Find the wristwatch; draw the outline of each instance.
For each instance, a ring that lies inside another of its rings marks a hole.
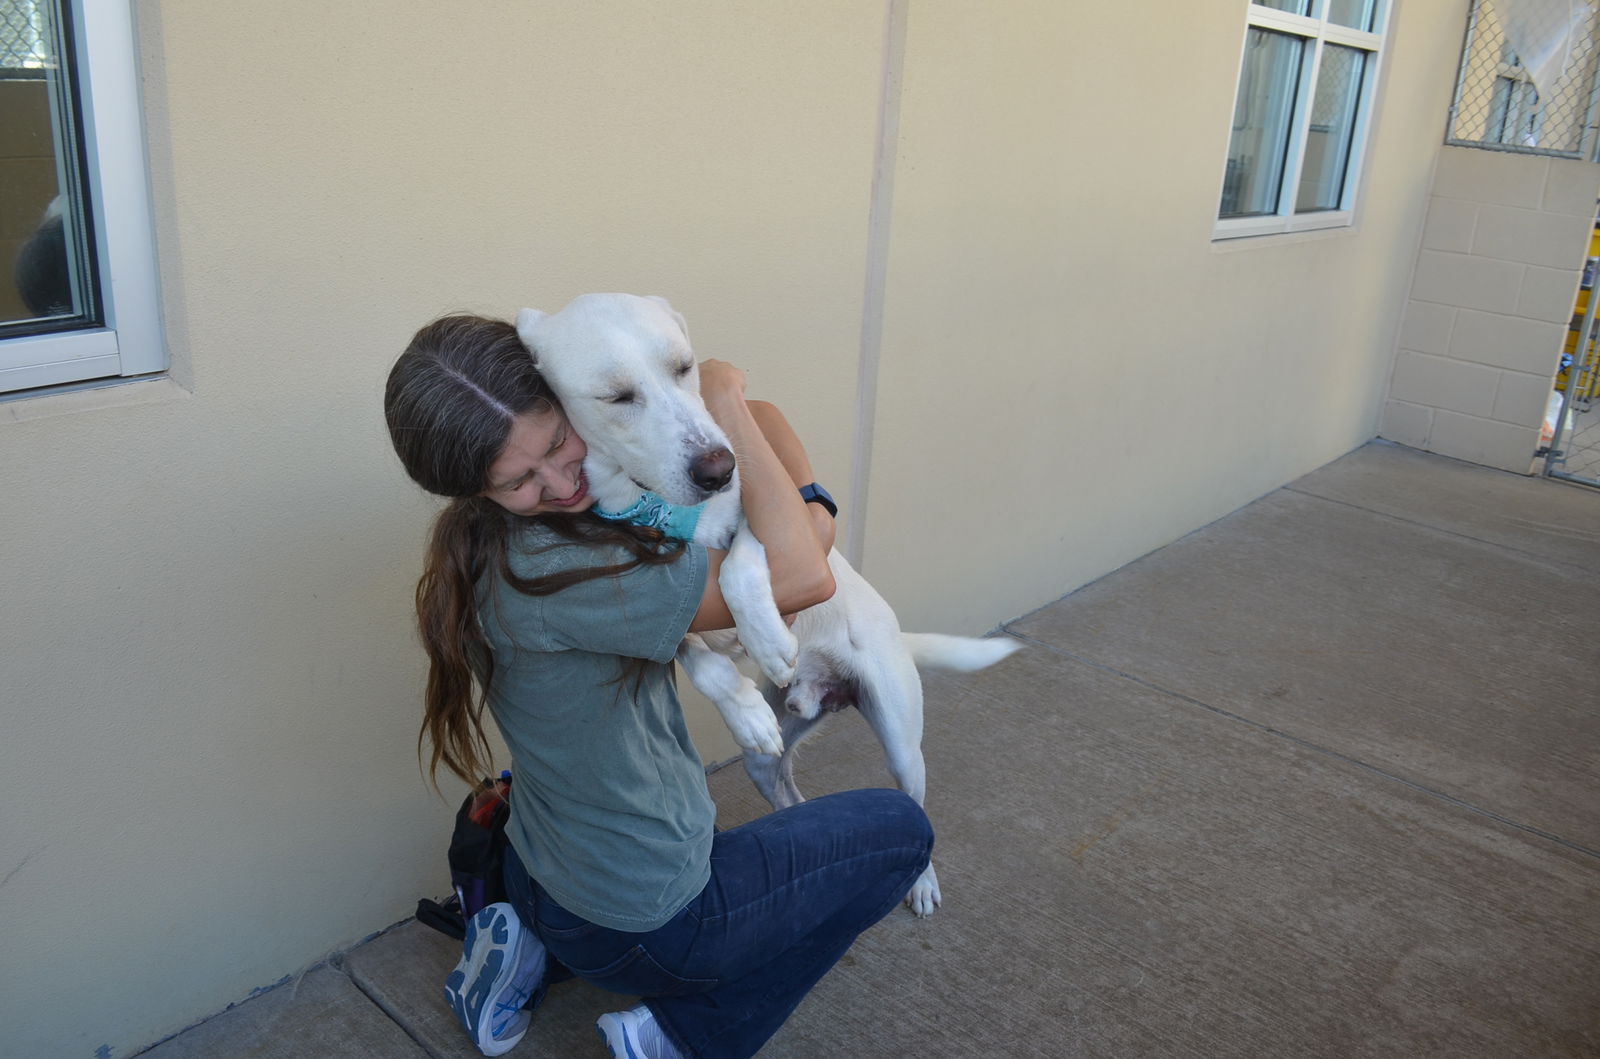
[[[814,482],[799,488],[799,492],[803,500],[808,503],[815,503],[821,505],[831,516],[836,518],[838,513],[838,507],[832,496],[820,485]]]

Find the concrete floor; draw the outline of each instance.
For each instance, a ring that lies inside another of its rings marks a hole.
[[[926,749],[944,907],[927,922],[900,911],[867,933],[760,1054],[767,1059],[1042,1056],[1185,1057],[1600,1056],[1600,491],[1484,469],[1376,442],[1006,627],[1030,648],[983,675],[928,678]],[[460,950],[442,936],[411,922],[151,1050],[150,1059],[225,1056],[474,1056],[439,995]],[[592,1018],[624,1003],[577,981],[555,988],[514,1056],[601,1057]],[[847,714],[809,745],[798,776],[807,793],[888,782],[860,717]],[[764,810],[737,766],[711,776],[725,826]]]

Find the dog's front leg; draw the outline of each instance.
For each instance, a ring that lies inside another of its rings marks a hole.
[[[770,573],[764,548],[748,526],[742,526],[734,535],[719,575],[719,587],[737,626],[740,640],[750,656],[774,684],[784,688],[794,679],[798,658],[798,642],[780,614],[772,592]]]
[[[734,739],[741,748],[763,754],[781,754],[783,747],[781,732],[776,716],[750,679],[740,672],[731,659],[710,649],[699,635],[689,633],[680,645],[676,656],[693,685],[715,705]]]

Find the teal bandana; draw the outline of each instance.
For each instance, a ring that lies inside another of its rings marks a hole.
[[[639,500],[622,512],[609,512],[596,508],[591,509],[596,516],[611,521],[628,522],[658,529],[669,538],[687,541],[692,539],[697,522],[704,508],[704,503],[690,507],[672,505],[653,493],[645,493]]]

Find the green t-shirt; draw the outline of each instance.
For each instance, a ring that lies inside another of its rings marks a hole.
[[[511,752],[513,780],[508,838],[529,872],[562,906],[592,922],[624,931],[652,931],[681,910],[707,884],[715,809],[707,788],[703,764],[689,737],[673,682],[672,658],[700,603],[707,574],[707,552],[692,543],[678,560],[590,580],[547,596],[525,596],[491,571],[478,586],[479,615],[496,663],[489,690],[489,707]],[[533,523],[513,536],[509,549],[513,571],[523,577],[622,562],[630,557],[622,547],[574,544]],[[650,660],[638,682],[623,667],[634,657]]]

